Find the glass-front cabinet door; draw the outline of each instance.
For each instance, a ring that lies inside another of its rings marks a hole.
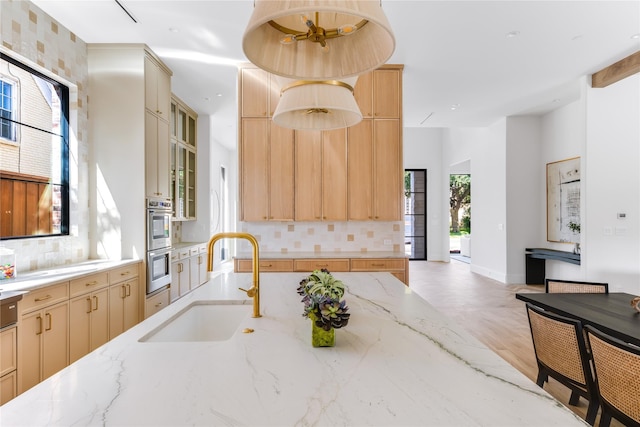
[[[196,191],[197,162],[196,158],[197,124],[197,114],[174,95],[171,106],[171,140],[172,144],[171,163],[171,171],[172,197],[174,208],[174,219],[180,221],[196,219]]]

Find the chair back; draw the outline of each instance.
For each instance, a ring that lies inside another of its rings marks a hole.
[[[591,326],[585,326],[592,353],[596,384],[602,405],[603,413],[601,417],[610,420],[611,414],[626,425],[640,426],[640,347],[626,343]]]
[[[537,361],[547,369],[552,377],[566,385],[571,384],[595,392],[592,375],[589,366],[589,361],[581,325],[579,321],[554,314],[527,303],[527,310],[533,343]]]
[[[550,279],[545,279],[545,289],[546,293],[608,293],[608,283],[577,281]]]

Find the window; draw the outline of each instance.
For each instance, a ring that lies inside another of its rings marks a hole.
[[[67,87],[7,55],[0,53],[0,214],[0,239],[10,239],[59,235],[68,235],[69,225],[69,146],[68,142],[69,128],[69,91]]]
[[[15,90],[14,84],[8,80],[0,79],[0,137],[9,141],[16,141],[14,120],[15,114],[14,108],[15,102],[13,98]]]

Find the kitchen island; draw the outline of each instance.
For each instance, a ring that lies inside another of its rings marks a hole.
[[[543,390],[388,273],[333,273],[347,285],[346,299],[351,317],[347,327],[336,330],[336,347],[312,348],[310,321],[302,316],[303,306],[295,289],[305,273],[273,273],[261,275],[261,318],[251,318],[251,303],[237,287],[250,287],[251,275],[243,273],[219,273],[199,288],[1,407],[0,423],[3,427],[18,425],[156,425],[408,425],[467,426],[582,425],[586,423]],[[223,300],[246,303],[246,314],[230,340],[214,342],[145,342],[141,340],[191,304],[203,300]],[[254,333],[242,333],[245,328],[252,328]]]

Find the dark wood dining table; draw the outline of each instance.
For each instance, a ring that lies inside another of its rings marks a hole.
[[[625,293],[610,293],[606,294],[584,293],[517,293],[516,298],[563,316],[580,320],[583,325],[591,325],[608,334],[640,347],[640,315],[629,302],[637,295]]]

